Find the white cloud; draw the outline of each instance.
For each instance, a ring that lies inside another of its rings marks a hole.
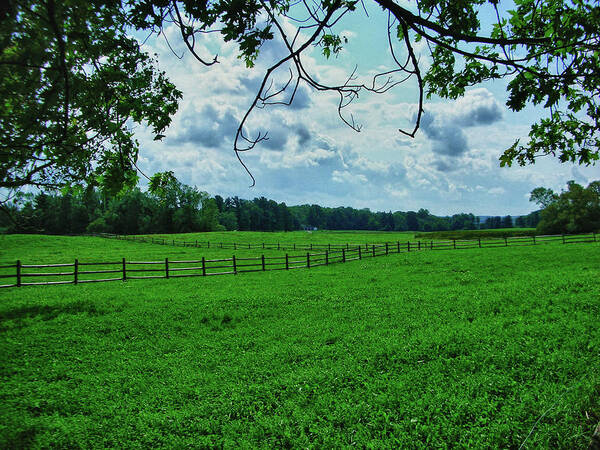
[[[239,59],[233,43],[224,44],[216,33],[204,36],[198,49],[208,59],[218,51],[220,63],[208,68],[201,66],[187,53],[176,30],[168,27],[166,31],[171,47],[184,58],[180,60],[173,55],[162,38],[149,42],[147,50],[158,53],[161,66],[170,78],[184,93],[184,99],[164,142],[155,142],[151,133],[141,127],[135,133],[141,144],[139,166],[149,175],[157,171],[173,170],[182,181],[214,194],[251,198],[263,195],[288,204],[319,203],[330,206],[369,207],[374,210],[404,210],[426,208],[437,215],[467,212],[498,215],[527,213],[535,208],[528,202],[528,193],[536,186],[547,186],[559,191],[569,179],[590,181],[599,178],[592,168],[575,168],[546,159],[531,167],[499,168],[498,157],[515,139],[526,137],[531,117],[514,115],[499,103],[488,86],[468,90],[465,97],[453,102],[439,100],[426,103],[422,127],[414,140],[399,133],[398,128],[411,129],[414,124],[417,97],[414,82],[409,83],[386,95],[363,95],[345,111],[346,117],[352,116],[365,127],[358,134],[342,123],[337,115],[337,96],[315,92],[302,84],[292,107],[272,106],[252,112],[246,131],[249,136],[268,131],[269,139],[241,156],[257,180],[257,186],[249,190],[250,180],[233,151],[233,139],[240,120],[253,100],[266,68],[281,51],[281,44],[267,44],[254,69],[247,69]],[[343,83],[348,76],[346,59],[324,61],[316,48],[304,58],[306,68],[320,80]],[[387,69],[389,60],[360,66],[359,80],[366,80],[378,69]],[[277,78],[284,81],[290,73],[283,67]],[[357,55],[367,61],[375,61],[372,50],[368,55]],[[359,27],[361,42],[368,31]]]
[[[354,174],[346,170],[344,171],[334,170],[332,173],[332,181],[339,183],[356,184],[367,183],[368,181],[367,177],[362,174]]]
[[[488,192],[489,194],[494,195],[502,195],[506,193],[506,191],[504,188],[500,187],[494,187],[488,190]]]

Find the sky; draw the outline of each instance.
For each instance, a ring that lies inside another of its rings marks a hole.
[[[424,208],[437,215],[449,215],[466,212],[482,215],[524,215],[538,208],[528,200],[530,191],[540,185],[560,192],[570,179],[584,185],[600,177],[599,167],[562,164],[549,157],[541,158],[532,166],[500,168],[498,157],[518,139],[525,143],[531,124],[545,113],[531,106],[516,114],[506,107],[506,79],[470,88],[462,98],[452,101],[434,97],[426,101],[420,129],[414,139],[400,133],[398,129],[412,130],[418,103],[416,84],[412,79],[381,95],[363,93],[346,111],[363,127],[359,133],[348,127],[337,115],[337,94],[315,92],[302,83],[291,106],[274,105],[252,112],[246,131],[252,136],[267,131],[269,138],[241,156],[256,180],[255,187],[233,152],[233,141],[237,127],[257,92],[267,67],[283,54],[282,44],[276,41],[265,44],[254,68],[246,68],[234,44],[222,42],[218,34],[206,34],[198,44],[197,51],[208,58],[218,53],[220,63],[207,68],[195,61],[183,44],[178,30],[170,26],[161,36],[149,38],[143,46],[146,51],[157,55],[159,66],[184,94],[179,109],[162,141],[155,141],[149,129],[139,125],[134,131],[140,144],[139,168],[148,175],[170,169],[179,180],[212,195],[233,196],[249,199],[262,196],[290,205],[315,204],[332,207],[348,206],[376,211],[406,211]],[[349,40],[338,57],[323,58],[320,48],[311,48],[303,58],[306,66],[316,79],[328,83],[343,82],[356,66],[358,79],[367,83],[376,72],[389,70],[394,65],[387,46],[387,19],[380,10],[367,4],[368,18],[364,11],[358,11],[339,23],[335,30]],[[423,69],[428,65],[425,43],[415,45]],[[276,74],[276,81],[286,80],[288,73],[285,69]]]

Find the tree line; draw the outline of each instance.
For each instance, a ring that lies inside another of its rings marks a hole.
[[[600,231],[600,180],[592,182],[585,188],[574,181],[567,182],[567,189],[558,194],[549,188],[539,187],[533,190],[530,195],[530,200],[541,206],[540,219],[537,229],[538,234],[572,234]]]
[[[91,187],[75,189],[65,192],[45,192],[21,194],[5,209],[6,214],[0,215],[0,228],[6,232],[70,234],[105,232],[123,234],[176,233],[208,231],[290,231],[306,229],[394,231],[434,231],[497,228],[511,228],[514,220],[509,216],[489,217],[484,221],[472,214],[463,213],[445,217],[433,215],[426,208],[417,211],[373,212],[368,209],[358,209],[347,207],[334,208],[311,205],[290,206],[262,197],[249,200],[232,197],[213,196],[178,181],[170,171],[152,176],[147,192],[137,187],[114,194]],[[518,226],[535,227],[539,218],[539,213],[533,213],[527,216],[518,217],[515,222]]]

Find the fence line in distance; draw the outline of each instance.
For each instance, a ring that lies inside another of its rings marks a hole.
[[[118,281],[141,279],[194,277],[233,274],[252,272],[309,268],[387,255],[391,253],[400,253],[413,251],[503,247],[555,243],[584,243],[597,242],[596,233],[576,235],[554,235],[513,237],[485,240],[458,240],[454,239],[446,241],[389,242],[374,244],[356,244],[355,246],[334,244],[319,244],[321,248],[326,247],[322,252],[291,255],[287,253],[283,256],[236,257],[212,259],[176,260],[166,258],[162,261],[127,261],[123,257],[119,261],[97,262],[81,262],[76,258],[73,263],[47,264],[24,264],[19,260],[14,264],[0,265],[0,280],[12,278],[16,281],[12,284],[5,284],[0,287],[14,287]],[[101,275],[105,278],[90,278],[89,275]],[[42,281],[26,281],[31,278],[45,279]],[[8,269],[15,269],[12,273],[1,273]],[[317,246],[310,244],[309,249],[316,250]],[[239,248],[237,244],[233,244],[235,249]],[[277,244],[280,250],[285,248]],[[97,270],[88,270],[95,266]],[[262,244],[261,248],[269,248]],[[34,268],[37,272],[29,272]],[[56,277],[63,278],[55,281]]]

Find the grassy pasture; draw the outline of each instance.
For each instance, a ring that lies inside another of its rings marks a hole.
[[[242,247],[236,250],[213,247],[209,248],[195,248],[126,241],[121,240],[82,236],[8,235],[0,235],[0,265],[14,265],[17,258],[24,264],[72,263],[77,258],[80,263],[93,262],[105,262],[118,263],[123,257],[128,261],[163,261],[168,257],[170,261],[185,260],[231,258],[234,253],[239,258],[253,258],[263,254],[267,257],[282,257],[282,251],[264,249],[258,253],[256,249],[249,250]],[[15,267],[5,268],[0,267],[0,275],[11,275],[11,278],[0,279],[0,285],[14,283]],[[79,270],[119,270],[118,265],[108,265],[81,266]],[[42,282],[72,279],[72,277],[52,277],[27,277],[26,281]],[[22,273],[48,273],[57,272],[58,268],[34,268],[23,269]],[[79,279],[94,279],[110,277],[119,277],[118,273],[84,275]],[[170,243],[174,237],[179,242],[191,239],[186,235],[172,235],[167,238]],[[140,268],[162,270],[157,266],[146,266],[140,266]],[[73,271],[73,267],[66,267],[64,271]],[[145,272],[140,275],[152,275],[152,272]]]
[[[575,244],[402,254],[313,269],[219,277],[0,290],[0,403],[0,447],[90,447],[207,446],[340,447],[345,445],[417,448],[442,447],[516,448],[527,438],[525,448],[585,448],[594,426],[600,421],[600,244]],[[23,237],[18,250],[0,237],[1,260],[81,257],[70,238],[58,238],[54,249]],[[189,252],[195,249],[103,240],[89,242],[97,257],[144,256],[164,257],[166,252]]]
[[[205,245],[207,241],[213,243],[221,242],[228,243],[234,243],[259,245],[263,243],[268,244],[275,244],[279,243],[283,246],[290,246],[294,243],[303,245],[314,244],[318,245],[333,244],[341,245],[350,244],[368,244],[386,242],[405,242],[409,240],[414,240],[415,232],[353,231],[304,231],[282,232],[246,232],[228,231],[226,232],[184,233],[173,235],[165,234],[145,235],[148,237],[163,238],[167,240],[172,240],[174,236],[180,241],[193,242],[197,240]]]
[[[494,239],[508,237],[533,236],[537,234],[535,228],[508,228],[504,229],[465,230],[426,232],[418,232],[414,234],[415,239],[430,240],[441,240],[462,239],[466,240],[489,239]]]
[[[12,235],[0,235],[0,263],[13,263],[18,259],[27,262],[52,263],[69,262],[77,258],[83,261],[91,261],[118,260],[123,257],[129,260],[144,259],[158,261],[167,257],[171,259],[184,259],[204,256],[212,258],[223,257],[231,257],[233,253],[232,249],[221,249],[216,247],[206,248],[197,248],[136,242],[104,238],[83,236]],[[166,235],[169,243],[174,239],[180,242],[190,240],[189,235],[179,234],[177,235]],[[234,254],[242,256],[257,256],[256,248],[251,251],[240,247]],[[264,255],[281,255],[281,252],[266,249]]]

